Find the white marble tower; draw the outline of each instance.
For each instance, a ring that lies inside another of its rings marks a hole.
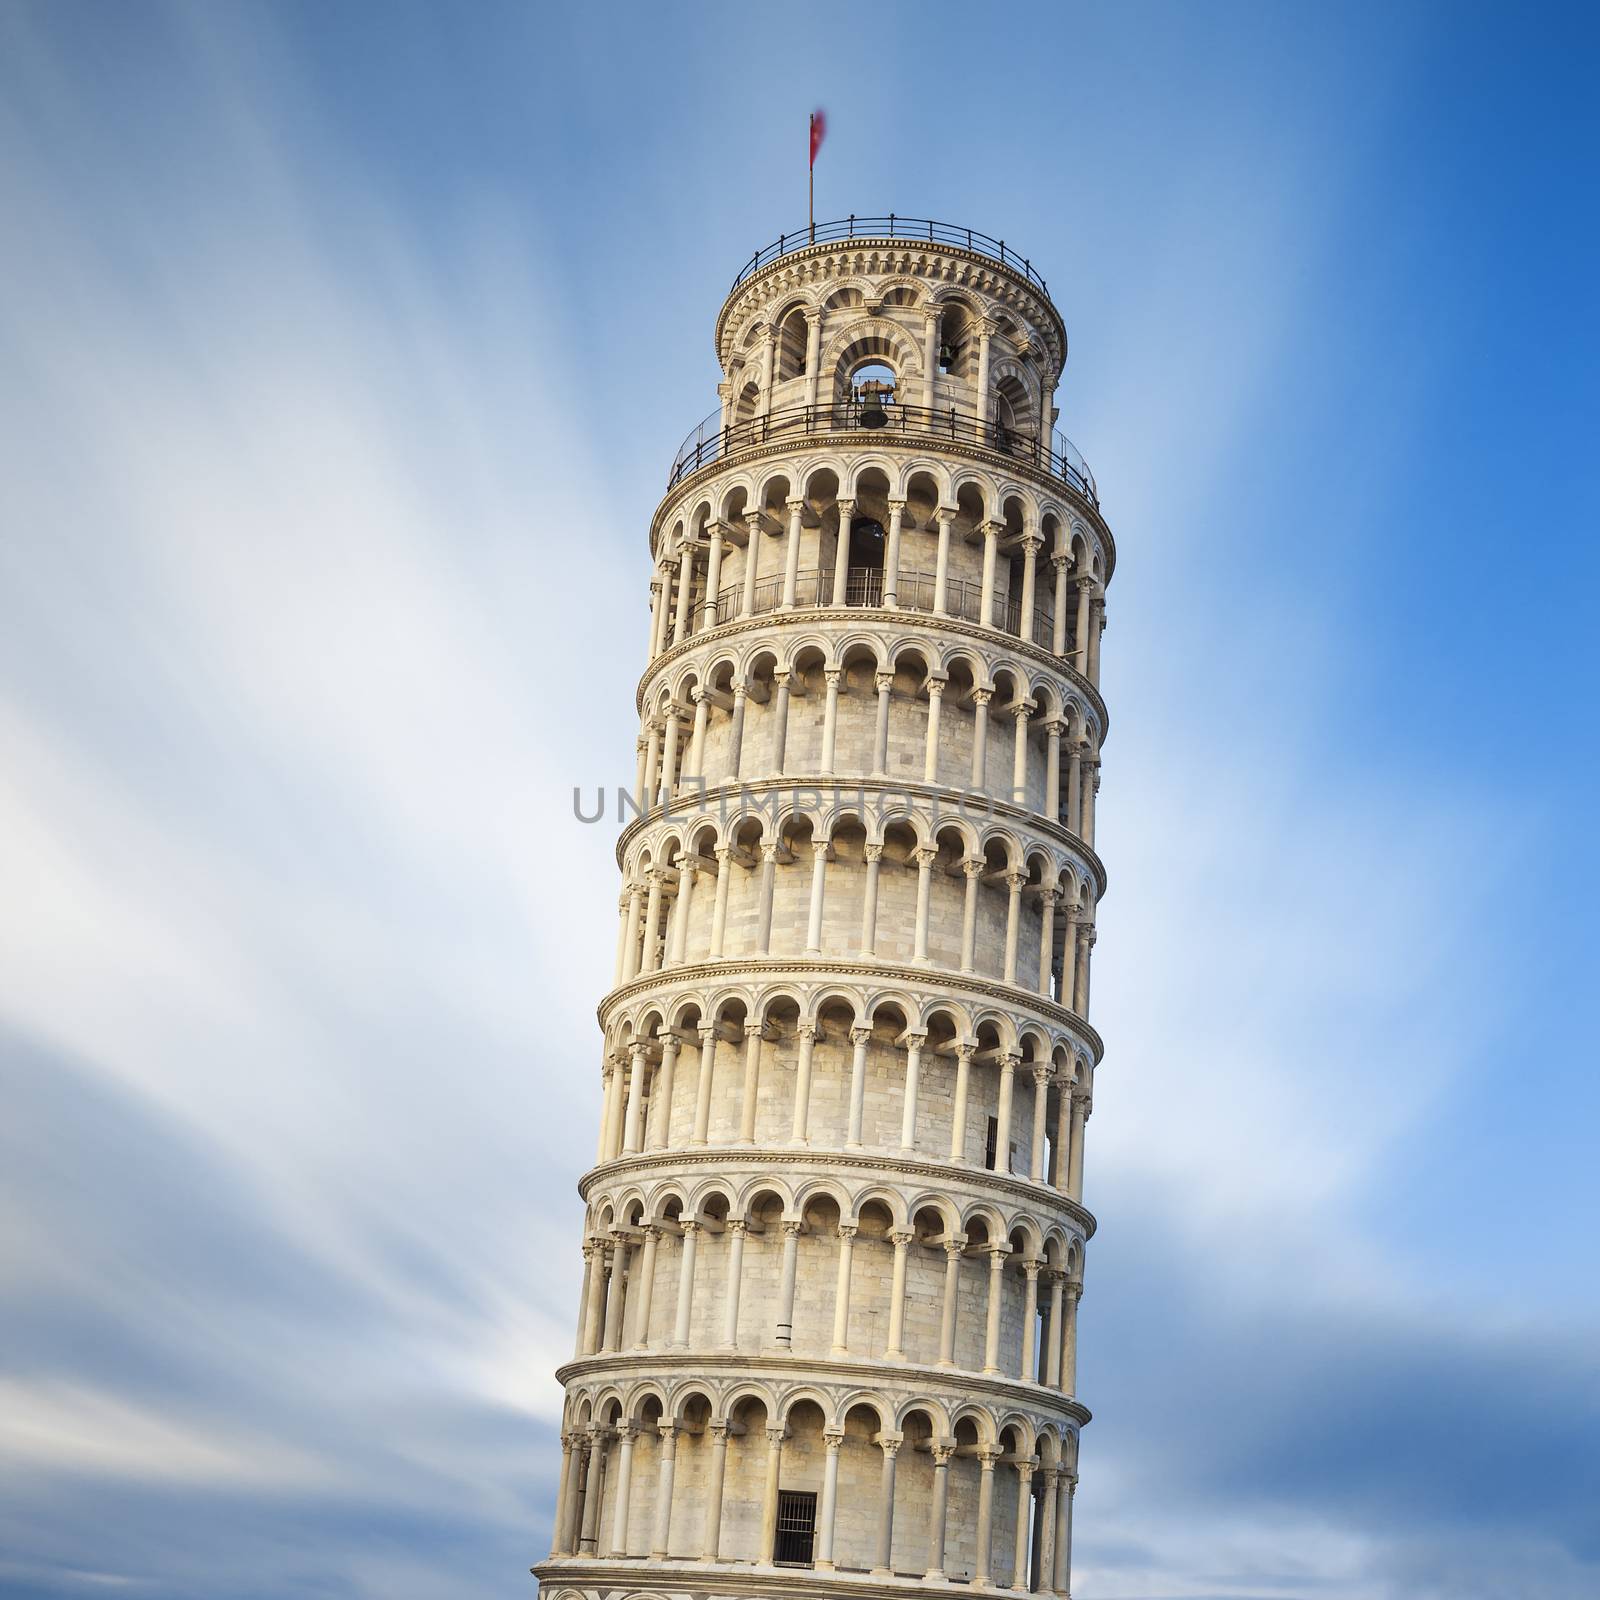
[[[1001,242],[963,228],[893,217],[827,224],[759,251],[737,278],[715,322],[721,406],[681,449],[649,531],[654,565],[633,819],[623,831],[616,981],[601,1003],[603,1108],[596,1163],[582,1181],[584,1281],[574,1357],[564,1367],[563,1463],[553,1550],[536,1574],[554,1600],[838,1594],[953,1586],[1067,1594],[1080,1429],[1075,1327],[1092,1218],[1082,1203],[1084,1131],[1102,1042],[1087,1020],[1095,910],[1106,880],[1092,840],[1106,712],[1098,690],[1100,629],[1115,550],[1087,466],[1053,426],[1066,331],[1038,273]]]

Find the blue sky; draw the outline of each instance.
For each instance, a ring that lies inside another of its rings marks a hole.
[[[569,1348],[579,1271],[574,1190],[597,1114],[594,1007],[616,933],[611,837],[572,820],[572,785],[628,781],[645,617],[646,531],[674,446],[715,403],[711,319],[742,258],[803,220],[805,115],[828,107],[818,214],[896,210],[1003,233],[1046,274],[1072,336],[1060,420],[1094,466],[1120,547],[1104,661],[1113,719],[1098,830],[1112,876],[1096,954],[1096,1019],[1109,1041],[1087,1161],[1095,1211],[1079,1375],[1090,1404],[1076,1542],[1078,1600],[1574,1600],[1600,1592],[1600,1091],[1583,995],[1595,993],[1595,557],[1597,28],[1582,8],[1461,6],[636,7],[0,4],[0,916],[0,1505],[0,1594],[262,1600],[527,1594],[553,1506],[555,1364]]]

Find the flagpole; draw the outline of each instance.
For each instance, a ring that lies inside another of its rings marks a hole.
[[[814,208],[815,123],[816,119],[814,111],[809,120],[808,145],[808,243],[815,243]]]

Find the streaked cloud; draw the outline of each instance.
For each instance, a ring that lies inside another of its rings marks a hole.
[[[643,529],[670,445],[710,403],[708,309],[754,225],[729,198],[767,158],[764,123],[737,144],[644,93],[663,73],[734,73],[742,50],[702,18],[639,54],[577,18],[481,13],[444,67],[425,19],[394,19],[376,85],[338,77],[353,17],[156,12],[147,26],[25,7],[1,19],[0,199],[28,236],[0,265],[0,884],[0,1251],[6,1301],[0,1360],[1,1586],[18,1597],[127,1591],[173,1597],[506,1594],[548,1543],[559,1394],[548,1374],[570,1347],[577,1283],[574,1195],[597,1110],[593,1019],[615,936],[610,833],[571,819],[571,786],[627,780],[644,598]],[[1106,70],[1074,75],[1072,186],[1043,214],[1040,167],[941,142],[941,194],[1025,221],[1075,328],[1066,422],[1097,468],[1122,554],[1105,654],[1114,722],[1100,822],[1112,878],[1095,965],[1095,1013],[1113,1048],[1098,1085],[1088,1179],[1101,1222],[1083,1314],[1083,1387],[1095,1407],[1079,1497],[1079,1598],[1570,1599],[1595,1589],[1596,1345],[1566,1301],[1499,1297],[1470,1215],[1418,1235],[1413,1167],[1440,1162],[1455,1109],[1508,1095],[1507,1043],[1541,993],[1505,925],[1569,818],[1510,836],[1503,762],[1459,760],[1460,736],[1394,720],[1396,649],[1375,612],[1374,584],[1401,563],[1379,507],[1406,499],[1447,360],[1435,340],[1378,382],[1323,329],[1332,302],[1353,342],[1349,252],[1434,33],[1249,16],[1203,27],[1172,10],[1157,31],[1085,13],[1070,45]],[[382,145],[401,90],[454,111],[399,155]],[[919,184],[896,154],[922,133],[890,122],[851,179]],[[906,69],[921,83],[949,76],[940,29],[917,26]],[[521,74],[527,154],[506,166],[507,80],[472,72]],[[721,148],[727,189],[681,190],[705,139]],[[1038,151],[1062,126],[1041,97],[1019,143]],[[1477,1203],[1514,1207],[1517,1171],[1495,1171]],[[1355,483],[1341,441],[1383,428]],[[1575,1264],[1587,1240],[1539,1214]],[[827,154],[852,160],[847,116]]]

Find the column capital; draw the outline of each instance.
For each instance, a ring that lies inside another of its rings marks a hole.
[[[692,1237],[702,1230],[703,1224],[691,1216],[690,1218],[681,1219],[679,1225],[683,1234],[688,1237]]]
[[[804,1231],[804,1221],[799,1219],[783,1219],[780,1224],[782,1232],[786,1238],[798,1239]]]
[[[841,1448],[845,1439],[845,1435],[842,1431],[830,1430],[824,1430],[823,1439],[826,1449],[831,1453],[837,1453]]]
[[[714,1421],[709,1424],[709,1430],[712,1436],[714,1445],[726,1446],[731,1429],[731,1424],[726,1421]]]
[[[841,683],[843,674],[841,668],[825,668],[823,673],[825,686],[830,689],[837,689]]]
[[[641,1225],[641,1233],[647,1241],[652,1240],[659,1241],[663,1234],[664,1230],[659,1224],[652,1222],[646,1222]]]
[[[725,1221],[725,1228],[731,1235],[740,1236],[747,1234],[749,1226],[748,1220],[730,1217]]]
[[[1036,1283],[1045,1264],[1036,1258],[1024,1258],[1021,1264],[1026,1280]]]
[[[675,1033],[669,1033],[660,1040],[662,1052],[664,1057],[669,1054],[674,1055],[678,1054],[684,1041]]]
[[[974,687],[971,697],[976,705],[987,706],[992,699],[994,691],[992,688],[980,687]]]
[[[998,1059],[1002,1072],[1015,1072],[1016,1068],[1022,1064],[1022,1058],[1018,1052],[1006,1051],[999,1054]]]
[[[956,1049],[958,1058],[966,1060],[970,1064],[979,1049],[978,1041],[972,1040],[965,1040],[958,1042]]]
[[[877,692],[881,695],[891,691],[893,683],[893,673],[888,671],[879,671],[874,673],[874,681]]]
[[[806,502],[802,496],[785,500],[786,509],[793,515],[803,512]]]
[[[815,1041],[819,1031],[817,1023],[810,1021],[801,1021],[796,1026],[795,1032],[797,1039],[803,1040],[808,1039]]]
[[[867,843],[864,848],[864,858],[866,862],[871,863],[880,861],[884,852],[884,846],[880,843]]]
[[[753,1037],[764,1037],[766,1028],[765,1020],[746,1021],[743,1025],[743,1033],[747,1040]]]
[[[789,1435],[789,1430],[785,1425],[775,1427],[767,1427],[764,1431],[769,1446],[778,1449]]]
[[[825,861],[832,848],[831,840],[825,839],[821,840],[814,840],[812,846],[814,861],[820,860]]]
[[[870,1026],[856,1025],[850,1028],[849,1035],[853,1045],[858,1046],[871,1042],[872,1030]]]
[[[947,1444],[935,1444],[930,1447],[936,1469],[947,1467],[955,1452],[955,1446]]]
[[[1042,536],[1036,531],[1025,531],[1019,542],[1023,549],[1030,557],[1035,556],[1042,547],[1044,542]]]
[[[709,1045],[714,1043],[718,1030],[718,1023],[702,1023],[696,1026],[696,1031],[700,1038],[703,1045]]]
[[[929,846],[923,846],[913,850],[913,858],[919,869],[931,868],[937,859],[938,853],[937,848]]]
[[[683,1425],[675,1419],[664,1417],[655,1425],[664,1445],[669,1446],[675,1445],[678,1435],[684,1431]]]
[[[1049,1083],[1053,1076],[1053,1070],[1049,1062],[1034,1062],[1032,1074],[1035,1085],[1043,1086]]]
[[[1014,871],[1008,871],[1005,875],[1005,881],[1009,889],[1014,893],[1019,893],[1026,885],[1028,880],[1026,872]]]
[[[1009,1244],[1001,1243],[991,1243],[988,1247],[988,1253],[990,1257],[990,1271],[1000,1270],[1012,1253]]]
[[[1025,1483],[1030,1480],[1037,1466],[1036,1458],[1029,1457],[1018,1459],[1014,1464],[1020,1479]]]
[[[961,865],[964,875],[969,878],[978,878],[987,870],[987,863],[984,858],[970,856],[962,858]]]
[[[837,1233],[840,1240],[853,1241],[857,1237],[859,1230],[859,1225],[855,1223],[842,1222],[837,1225]]]
[[[897,1250],[905,1250],[916,1237],[911,1230],[891,1230],[888,1237]]]
[[[965,1250],[967,1242],[966,1235],[953,1235],[945,1238],[942,1242],[942,1247],[947,1258],[959,1257]]]
[[[975,1452],[980,1465],[980,1470],[987,1473],[993,1471],[1001,1456],[1001,1452],[991,1447],[979,1447]]]
[[[888,508],[891,514],[899,513],[903,513],[908,503],[904,498],[900,499],[890,498],[886,502]]]
[[[902,1036],[907,1049],[915,1049],[920,1051],[926,1044],[928,1036],[927,1032],[908,1032]]]
[[[881,1432],[877,1438],[877,1442],[886,1456],[893,1457],[898,1451],[904,1441],[903,1434],[896,1432]]]

